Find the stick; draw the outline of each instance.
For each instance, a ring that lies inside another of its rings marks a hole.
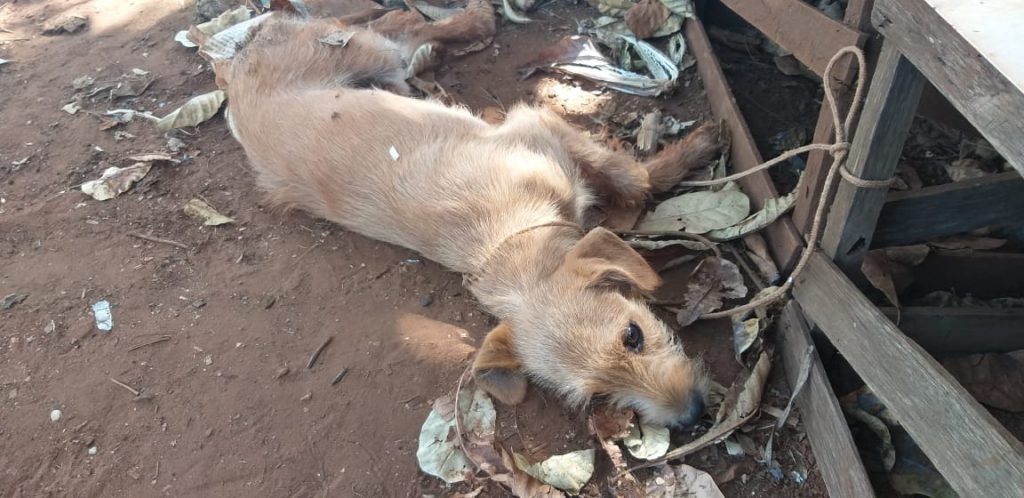
[[[127,349],[127,352],[131,352],[145,347],[159,343],[170,340],[171,336],[167,335],[163,335],[151,340],[131,347]]]
[[[141,395],[140,391],[139,391],[120,381],[114,378],[109,378],[113,383],[131,392],[137,397]]]
[[[330,384],[333,386],[340,382],[344,377],[347,373],[349,369],[347,367],[343,367],[339,373],[332,379]]]
[[[309,359],[307,363],[307,369],[312,369],[318,358],[322,352],[332,341],[334,337],[330,336],[325,340],[321,344],[312,354]]]
[[[190,247],[180,242],[175,241],[156,237],[135,232],[128,233],[129,236],[145,240],[156,243],[171,245],[189,251]]]

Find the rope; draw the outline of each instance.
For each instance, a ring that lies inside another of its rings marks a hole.
[[[866,82],[866,65],[863,52],[855,46],[848,46],[838,51],[829,62],[825,70],[823,80],[826,100],[831,112],[835,134],[834,144],[811,144],[790,150],[775,158],[748,170],[715,180],[681,182],[680,186],[709,186],[729,182],[764,170],[798,155],[814,150],[824,150],[832,156],[832,161],[823,185],[822,195],[815,210],[811,228],[807,242],[795,267],[785,282],[772,292],[738,307],[702,315],[700,319],[718,319],[750,311],[783,298],[792,287],[796,278],[805,268],[818,245],[826,210],[830,203],[837,174],[844,180],[859,188],[875,189],[888,188],[892,180],[870,180],[857,177],[847,170],[845,164],[850,148],[849,136],[854,118],[859,111],[863,100],[863,92]],[[850,108],[842,121],[832,87],[834,66],[846,55],[851,55],[857,60],[858,74]]]

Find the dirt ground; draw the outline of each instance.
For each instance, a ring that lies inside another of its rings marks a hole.
[[[25,298],[0,315],[0,496],[416,496],[447,493],[439,481],[418,471],[415,455],[419,430],[433,399],[453,390],[476,345],[493,323],[462,287],[461,277],[409,251],[367,239],[301,213],[282,214],[262,204],[240,147],[231,137],[222,118],[173,134],[185,142],[180,164],[157,164],[140,188],[102,203],[82,195],[76,187],[111,165],[127,166],[131,154],[165,152],[168,138],[143,120],[101,131],[99,114],[111,108],[145,109],[161,116],[192,96],[215,89],[213,75],[201,58],[171,39],[192,22],[192,0],[18,0],[0,2],[0,58],[12,61],[0,67],[0,292]],[[538,77],[520,83],[515,70],[542,48],[575,31],[575,19],[596,16],[593,8],[556,2],[531,15],[539,22],[525,26],[502,23],[492,48],[448,63],[436,75],[456,100],[482,112],[524,101],[548,104],[578,124],[598,133],[603,115],[662,108],[682,120],[710,118],[696,71],[685,71],[679,91],[666,100],[628,98],[560,77]],[[727,496],[825,496],[803,433],[786,428],[777,451],[784,470],[807,470],[807,483],[774,482],[751,457],[728,457],[721,447],[709,448],[686,461],[713,474]],[[533,390],[524,406],[500,409],[499,440],[533,458],[596,445],[584,428],[587,413],[565,409],[553,396]],[[141,97],[109,101],[99,97],[83,100],[80,112],[70,115],[60,108],[74,99],[73,80],[87,74],[99,82],[112,81],[136,67],[152,72],[157,79]],[[688,348],[703,355],[718,383],[728,385],[737,374],[727,323],[702,323],[682,333]],[[199,196],[238,221],[233,225],[206,227],[181,212],[185,202]],[[70,14],[88,17],[88,28],[73,35],[40,36],[41,24]],[[103,298],[112,303],[114,326],[110,333],[96,331],[90,305]],[[132,231],[185,243],[188,250],[129,237]],[[599,495],[607,463],[603,460],[585,494]],[[328,338],[334,338],[311,370],[305,366],[311,353]],[[769,400],[780,407],[788,395],[776,378]],[[769,419],[754,424],[750,436],[762,444]],[[343,368],[349,369],[345,379],[332,386],[330,381]],[[114,131],[135,135],[116,141]],[[115,380],[141,392],[138,398]]]

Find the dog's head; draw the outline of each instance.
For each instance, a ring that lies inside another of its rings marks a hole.
[[[685,355],[673,331],[653,314],[641,298],[660,284],[659,276],[635,251],[611,232],[597,228],[581,239],[554,265],[555,269],[533,284],[529,293],[518,304],[516,313],[490,332],[478,354],[474,366],[475,377],[483,388],[505,403],[518,403],[525,395],[527,377],[541,385],[559,392],[572,404],[581,405],[595,395],[605,396],[614,405],[633,407],[646,422],[685,428],[697,422],[704,411],[705,375],[699,363]]]

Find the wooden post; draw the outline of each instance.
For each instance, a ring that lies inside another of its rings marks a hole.
[[[807,315],[824,333],[875,394],[898,419],[915,441],[953,488],[962,497],[1020,496],[1024,475],[1024,447],[982,406],[919,346],[909,339],[850,282],[826,255],[815,253],[794,284],[794,295]]]
[[[843,414],[823,368],[819,355],[815,352],[812,358],[812,365],[805,387],[795,400],[815,457],[818,468],[831,498],[870,498],[875,495],[862,463]],[[792,300],[784,309],[779,319],[779,342],[787,380],[791,389],[797,380],[807,347],[813,344],[808,326],[798,303]]]
[[[703,82],[712,111],[717,118],[724,121],[730,132],[732,141],[730,155],[734,168],[737,172],[749,169],[762,163],[763,159],[754,142],[750,132],[714,55],[708,38],[700,21],[690,19],[685,22],[685,36],[697,62],[697,68]],[[774,260],[783,268],[795,262],[804,241],[789,218],[784,216],[767,227],[763,233],[770,246]],[[762,171],[739,180],[742,189],[751,199],[753,209],[761,209],[767,200],[779,196],[767,171]]]
[[[883,47],[846,165],[854,176],[869,180],[886,180],[893,177],[924,83],[924,77],[890,44],[886,43]],[[870,245],[878,217],[887,194],[887,189],[862,189],[840,180],[822,240],[822,249],[848,274],[858,273],[861,262]]]

